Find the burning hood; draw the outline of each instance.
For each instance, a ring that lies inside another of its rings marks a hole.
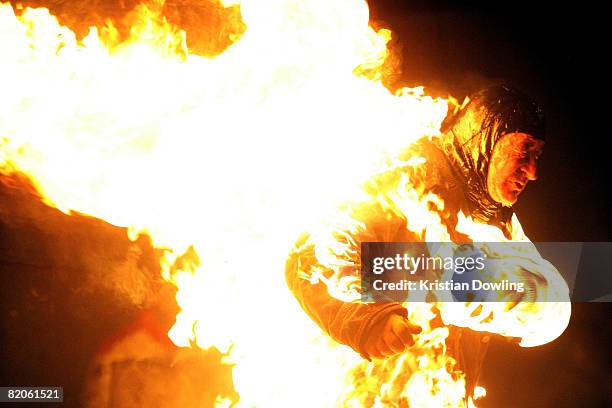
[[[452,170],[466,188],[465,193],[469,206],[470,214],[473,218],[486,223],[508,222],[512,213],[509,208],[493,200],[487,191],[487,175],[489,163],[496,142],[506,134],[516,132],[526,133],[543,140],[545,133],[543,113],[537,104],[527,96],[516,90],[505,86],[495,86],[480,91],[470,97],[456,113],[448,116],[442,125],[443,134],[440,141],[443,149],[450,160]]]

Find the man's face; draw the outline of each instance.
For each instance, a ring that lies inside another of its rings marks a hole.
[[[506,206],[514,205],[529,181],[536,180],[537,176],[536,161],[543,151],[544,142],[526,133],[511,133],[503,136],[498,140],[494,148],[489,165],[487,180],[487,186],[490,196],[496,201]]]

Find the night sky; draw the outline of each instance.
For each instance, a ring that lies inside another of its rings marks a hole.
[[[535,241],[609,241],[612,236],[612,218],[609,213],[610,198],[606,174],[610,162],[605,145],[607,116],[607,93],[604,89],[608,77],[602,58],[605,23],[601,11],[593,7],[563,5],[559,2],[548,5],[533,1],[483,2],[417,1],[370,0],[371,18],[378,26],[390,28],[394,34],[392,45],[401,49],[402,71],[395,85],[424,85],[434,93],[443,96],[450,94],[461,100],[467,94],[494,83],[505,83],[519,88],[534,98],[544,109],[547,121],[547,143],[540,164],[540,180],[528,186],[515,208],[528,236]]]
[[[603,61],[605,20],[601,10],[587,5],[537,4],[533,1],[485,2],[412,1],[370,0],[371,16],[378,26],[390,28],[394,34],[393,46],[401,48],[402,72],[393,85],[424,86],[440,96],[451,94],[461,100],[465,95],[495,83],[505,83],[519,88],[534,98],[543,107],[547,122],[547,142],[540,164],[539,180],[530,184],[519,199],[515,209],[527,235],[534,241],[610,241],[612,237],[612,217],[610,213],[609,149],[606,145],[608,117],[607,82],[609,74]],[[524,349],[497,341],[491,344],[481,379],[490,394],[481,404],[485,407],[602,407],[612,405],[612,377],[609,371],[609,345],[612,324],[610,303],[575,303],[570,324],[564,335],[552,343],[532,349]],[[590,279],[584,274],[577,279]]]

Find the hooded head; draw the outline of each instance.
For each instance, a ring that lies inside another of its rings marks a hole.
[[[508,213],[503,204],[493,199],[489,193],[487,185],[487,178],[492,155],[497,142],[505,135],[526,134],[536,139],[544,140],[545,130],[544,116],[538,105],[526,95],[514,89],[503,86],[496,86],[479,91],[470,97],[468,103],[443,122],[442,129],[443,135],[441,139],[442,148],[451,162],[451,166],[463,183],[471,216],[485,222],[496,220],[503,221],[504,213]]]

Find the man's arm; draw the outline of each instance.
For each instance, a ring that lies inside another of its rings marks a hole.
[[[557,269],[540,255],[535,245],[531,243],[524,233],[516,215],[512,215],[511,232],[513,241],[504,241],[502,236],[489,242],[499,242],[505,248],[502,255],[488,255],[489,264],[499,263],[493,270],[505,273],[499,277],[524,284],[524,292],[520,293],[509,291],[499,293],[506,296],[498,302],[475,302],[465,304],[466,308],[454,303],[441,303],[439,307],[444,322],[478,331],[496,333],[508,337],[521,339],[519,344],[524,347],[531,347],[547,343],[560,336],[568,325],[571,314],[571,304],[569,300],[569,290],[566,282]]]
[[[413,343],[412,334],[420,331],[420,327],[408,323],[406,309],[399,303],[361,303],[357,301],[344,301],[331,296],[329,285],[333,285],[333,279],[338,277],[338,272],[326,262],[319,260],[316,252],[317,238],[305,233],[299,238],[286,262],[286,279],[289,287],[307,314],[326,332],[335,340],[351,347],[365,358],[380,358],[402,352]],[[361,227],[350,232],[342,231],[341,236],[334,236],[330,239],[335,243],[344,244],[346,250],[332,255],[334,264],[341,265],[340,269],[349,270],[350,278],[357,279],[359,275],[359,259],[360,243],[366,241],[392,241],[397,238],[401,238],[397,233],[401,228],[402,220],[381,210],[377,204],[357,207],[351,216],[360,221]],[[324,277],[330,278],[328,284],[312,276],[315,271]],[[334,253],[333,248],[326,252]]]

